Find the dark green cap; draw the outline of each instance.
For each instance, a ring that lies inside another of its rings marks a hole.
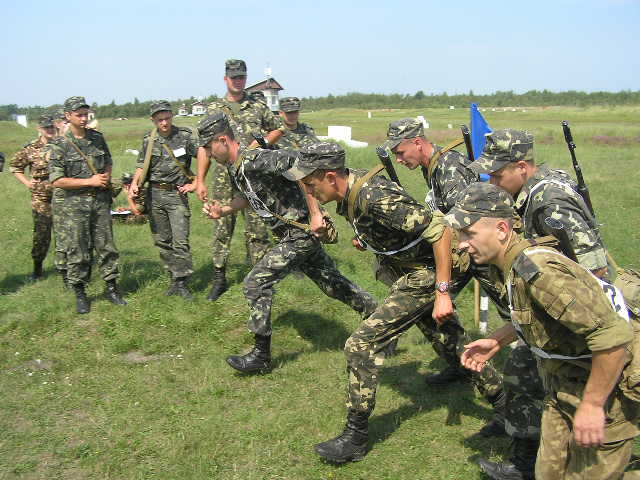
[[[284,112],[291,112],[300,110],[301,103],[299,98],[295,97],[283,97],[279,102],[280,110]]]
[[[332,142],[319,142],[303,147],[300,151],[299,157],[294,162],[293,166],[283,174],[288,179],[294,181],[302,179],[317,170],[330,170],[343,168],[345,164],[345,151],[339,144]]]
[[[486,182],[476,182],[471,184],[458,195],[455,204],[449,212],[444,218],[444,223],[453,228],[459,230],[468,227],[484,217],[499,218],[516,218],[513,199],[509,193],[501,188]]]
[[[223,112],[219,111],[202,119],[197,125],[200,142],[199,145],[203,147],[207,145],[212,140],[214,136],[221,133],[230,128],[229,122],[226,116]]]
[[[403,118],[403,119],[390,123],[387,134],[387,139],[382,146],[392,151],[403,141],[407,139],[424,136],[423,123],[415,118]]]
[[[247,76],[247,69],[246,64],[243,60],[235,59],[228,59],[225,63],[225,75],[231,78],[241,76]]]
[[[38,126],[41,127],[53,127],[54,125],[53,121],[54,119],[52,115],[50,114],[43,114],[39,116],[38,121]]]
[[[64,111],[69,112],[77,110],[81,108],[90,108],[89,104],[86,101],[84,97],[80,96],[73,96],[64,101]]]
[[[156,113],[162,111],[172,111],[172,109],[171,105],[168,101],[164,100],[158,100],[160,101],[153,102],[150,107],[150,115],[152,116]]]
[[[510,129],[496,130],[493,133],[486,135],[486,142],[481,155],[477,160],[469,165],[470,169],[479,174],[483,173],[488,174],[494,173],[510,163],[522,160],[527,161],[533,160],[533,146],[534,138],[532,134],[526,131]]]

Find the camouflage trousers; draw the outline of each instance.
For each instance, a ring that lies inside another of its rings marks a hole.
[[[536,478],[547,480],[578,480],[636,478],[637,472],[623,473],[629,462],[633,447],[635,437],[638,433],[637,421],[640,405],[626,398],[616,386],[605,405],[606,422],[604,443],[601,447],[586,448],[578,447],[573,440],[573,418],[582,395],[585,384],[581,384],[568,384],[560,392],[552,389],[545,399],[542,418],[541,441],[536,462]]]
[[[248,257],[254,266],[271,246],[268,229],[262,220],[250,207],[242,211],[245,222],[245,244]],[[214,225],[213,246],[213,264],[215,268],[221,268],[225,266],[229,255],[231,242],[236,222],[236,213],[213,221]],[[216,200],[225,205],[231,202],[233,195],[230,178],[226,168],[217,164],[214,173],[212,192],[212,199]]]
[[[55,242],[55,248],[54,263],[55,267],[58,272],[67,270],[67,264],[65,240],[65,231],[61,227],[64,216],[64,192],[62,189],[58,189],[60,192],[54,194],[51,205],[52,209],[53,230],[53,234]]]
[[[384,348],[392,341],[411,327],[416,324],[428,340],[433,342],[434,348],[441,357],[450,365],[459,367],[464,344],[471,341],[457,320],[451,320],[440,328],[432,318],[432,311],[435,298],[435,272],[426,268],[422,268],[403,275],[391,287],[390,294],[347,340],[345,346],[348,376],[348,392],[347,407],[361,412],[370,412],[374,409],[376,392],[379,379],[378,370],[383,364],[385,357]],[[502,389],[501,378],[492,365],[488,364],[480,373],[470,373],[471,380],[474,385],[485,398],[492,398]]]
[[[173,278],[190,277],[193,272],[193,266],[189,243],[190,225],[191,214],[187,196],[180,193],[176,190],[167,190],[151,187],[148,194],[150,228],[153,236],[154,243],[160,251],[160,257],[166,269],[171,272]]]
[[[297,227],[282,227],[283,231],[276,235],[278,242],[264,254],[245,278],[243,291],[251,309],[247,328],[255,334],[267,336],[272,334],[270,314],[275,284],[283,279],[294,270],[300,270],[308,277],[328,296],[344,303],[364,317],[374,311],[377,305],[375,299],[368,293],[342,275],[317,239]]]
[[[44,183],[37,183],[32,192],[32,201],[31,199],[33,222],[34,222],[33,241],[31,255],[34,261],[43,261],[48,253],[51,240],[52,223],[51,200],[51,188],[46,188]]]
[[[98,265],[102,278],[106,281],[113,280],[118,277],[118,261],[119,255],[114,242],[110,209],[111,198],[109,192],[99,192],[97,196],[73,193],[67,193],[64,203],[64,215],[60,222],[61,234],[64,238],[67,256],[67,275],[70,284],[86,284],[90,281],[91,263],[91,245],[95,250]]]

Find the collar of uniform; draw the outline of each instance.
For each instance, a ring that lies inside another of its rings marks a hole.
[[[505,261],[510,251],[515,245],[519,243],[522,238],[514,231],[512,231],[511,237],[509,240],[508,244],[501,261],[497,262],[495,266],[501,271],[504,279],[508,278],[509,272],[504,270],[507,266]]]
[[[543,164],[538,166],[533,176],[526,181],[521,190],[516,197],[515,202],[515,207],[520,213],[528,201],[529,193],[535,185],[549,174],[549,168]]]
[[[178,133],[178,129],[179,128],[174,125],[172,125],[171,130],[167,136],[160,135],[159,131],[155,139],[160,143],[164,143],[166,142]]]
[[[246,90],[244,91],[243,92],[243,98],[237,102],[232,102],[227,99],[228,98],[223,98],[223,101],[230,105],[230,104],[235,103],[239,104],[241,109],[246,108],[246,107],[250,102],[249,103],[250,98]]]
[[[348,183],[346,192],[344,197],[341,201],[337,203],[336,210],[337,214],[346,215],[348,207],[348,201],[351,190],[354,184],[357,179],[356,175],[352,171],[352,170],[347,168],[348,176]]]

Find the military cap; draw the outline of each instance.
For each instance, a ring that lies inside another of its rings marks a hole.
[[[129,172],[123,172],[122,175],[121,179],[122,183],[123,184],[127,185],[132,183],[133,179],[133,175]]]
[[[228,59],[225,63],[225,75],[231,78],[241,76],[247,76],[247,71],[246,64],[243,60],[233,59]]]
[[[485,217],[500,218],[515,218],[514,202],[511,196],[508,192],[501,188],[486,182],[476,182],[471,184],[458,195],[455,204],[449,212],[444,218],[444,223],[458,230],[469,226],[481,219]]]
[[[403,118],[403,119],[390,123],[387,133],[387,141],[383,144],[383,148],[387,148],[392,150],[398,146],[403,141],[407,139],[424,136],[424,131],[422,122],[415,118]]]
[[[63,108],[60,108],[54,111],[52,115],[55,121],[56,120],[66,120],[65,112]]]
[[[302,179],[317,170],[327,170],[343,168],[345,163],[345,151],[339,144],[332,142],[320,142],[306,146],[301,149],[298,157],[294,162],[293,166],[283,174],[288,179],[294,181]]]
[[[286,97],[279,100],[280,111],[287,112],[300,111],[300,99],[296,97]]]
[[[200,141],[199,145],[204,147],[212,140],[214,136],[221,133],[230,128],[228,119],[224,113],[219,111],[204,118],[198,123],[197,127]]]
[[[158,100],[160,101],[153,102],[150,107],[150,115],[152,116],[156,113],[162,111],[172,111],[172,109],[171,105],[168,101],[164,100]]]
[[[534,138],[532,134],[526,131],[510,129],[493,131],[493,133],[486,135],[486,142],[482,153],[478,159],[469,165],[470,169],[479,174],[483,173],[487,174],[494,173],[510,163],[522,160],[527,161],[533,160],[533,144]]]
[[[84,97],[78,96],[73,96],[64,101],[64,111],[67,112],[74,111],[84,107],[88,108],[90,107],[87,103]]]
[[[43,114],[39,116],[38,121],[38,126],[41,127],[53,127],[54,125],[53,121],[54,119],[52,115],[50,114]]]

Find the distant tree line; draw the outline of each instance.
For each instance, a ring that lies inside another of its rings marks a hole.
[[[557,92],[532,90],[521,94],[510,91],[497,91],[490,94],[480,95],[470,91],[465,94],[448,95],[447,93],[429,94],[419,91],[414,94],[384,94],[351,92],[344,95],[328,95],[324,97],[307,97],[303,99],[305,110],[319,110],[335,108],[352,108],[369,109],[392,108],[427,108],[453,106],[458,107],[468,107],[470,103],[475,102],[487,107],[526,106],[576,106],[580,107],[591,106],[640,105],[640,91],[625,90],[618,92],[590,92],[573,91]],[[142,102],[135,98],[133,102],[118,105],[114,101],[105,105],[91,104],[98,118],[147,117],[152,100]],[[0,105],[0,120],[9,120],[12,114],[26,114],[30,120],[34,120],[45,111],[59,109],[62,105],[22,107],[10,103],[10,105]],[[171,101],[175,113],[184,102],[190,111],[192,103],[197,100],[193,97]],[[206,104],[217,98],[215,94],[201,100]]]

